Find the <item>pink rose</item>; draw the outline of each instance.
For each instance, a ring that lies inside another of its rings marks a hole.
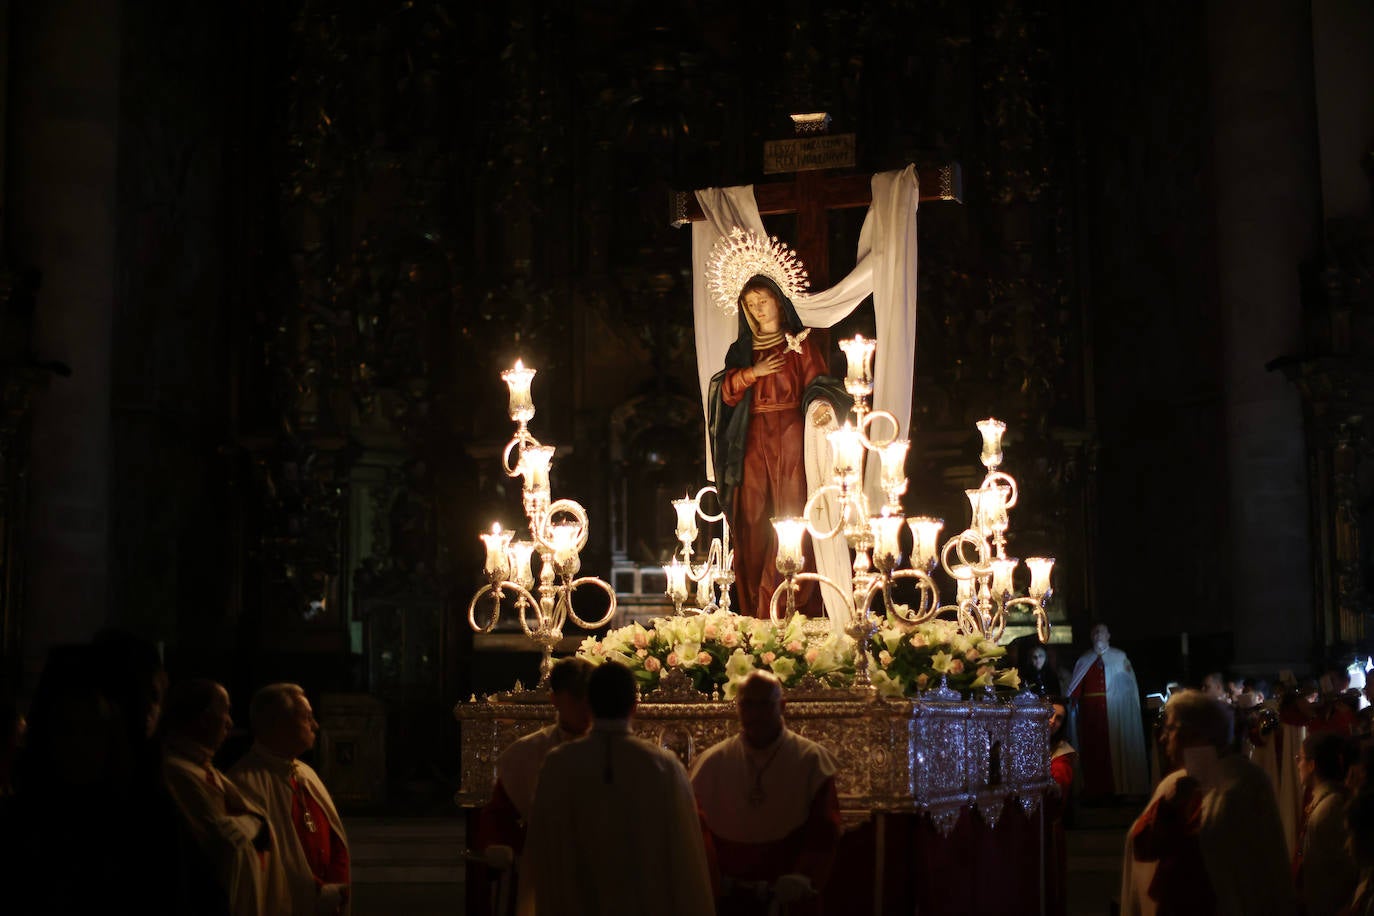
[[[964,653],[964,659],[971,663],[978,661],[979,655],[975,648],[971,648]]]
[[[703,636],[706,639],[715,639],[718,635],[718,628],[713,624],[708,624],[704,627]]]
[[[814,665],[819,653],[818,654],[818,649],[812,648],[807,651],[805,655],[805,659],[808,665]]]
[[[929,683],[929,674],[923,673],[916,678],[916,683],[918,687],[923,688]]]
[[[670,652],[666,660],[667,665],[674,668],[680,664],[680,660],[678,656],[675,652]]]
[[[885,668],[891,664],[892,660],[892,656],[890,652],[886,650],[882,650],[879,654],[878,659],[881,666]]]
[[[912,635],[910,642],[913,647],[920,648],[926,647],[928,643],[925,637],[918,633]]]
[[[637,648],[642,649],[646,648],[648,643],[648,634],[643,631],[634,632],[633,639],[633,643]]]
[[[657,657],[651,656],[645,660],[645,669],[650,672],[655,672],[659,671],[661,667],[661,663]]]
[[[794,654],[800,654],[803,650],[803,646],[801,642],[796,640],[793,640],[786,645],[787,651]]]
[[[598,642],[599,643],[595,644],[592,650],[593,654],[600,655],[604,655],[604,648],[602,644]]]
[[[962,659],[953,659],[950,663],[948,669],[948,673],[952,675],[957,675],[963,673],[965,667]]]
[[[776,658],[775,653],[768,651],[763,654],[761,658],[765,665],[771,665]]]
[[[709,665],[712,660],[712,656],[707,652],[703,651],[698,654],[696,661],[700,665]]]
[[[637,657],[644,659],[647,655],[647,649],[643,648],[639,648],[636,652]]]
[[[732,648],[736,646],[738,642],[738,636],[736,632],[732,630],[728,630],[722,638],[722,641],[725,646]]]

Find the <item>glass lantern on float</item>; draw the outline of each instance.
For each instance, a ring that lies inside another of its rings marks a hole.
[[[849,362],[845,388],[854,399],[853,419],[830,433],[832,482],[813,491],[801,517],[773,519],[778,542],[777,569],[785,577],[771,597],[769,612],[773,622],[792,616],[800,583],[812,581],[840,596],[845,612],[844,630],[856,643],[855,684],[868,686],[868,644],[880,624],[873,605],[881,599],[880,611],[905,624],[917,625],[941,616],[952,617],[965,635],[997,642],[1005,631],[1008,613],[1019,608],[1033,613],[1039,640],[1048,642],[1050,627],[1046,606],[1052,594],[1050,578],[1054,560],[1043,556],[1025,560],[1030,576],[1028,595],[1017,597],[1012,580],[1020,561],[1005,554],[1009,511],[1017,504],[1018,490],[1015,479],[1001,470],[1004,423],[991,417],[976,424],[983,440],[981,460],[987,472],[979,488],[967,490],[971,517],[969,526],[940,546],[943,520],[924,516],[904,517],[900,500],[907,488],[904,466],[910,442],[897,438],[900,425],[890,412],[868,409],[873,389],[872,362],[875,342],[859,336],[840,344]],[[819,573],[803,571],[802,537],[806,534],[818,539],[844,536],[853,554],[852,588],[848,590]],[[873,511],[863,487],[865,464],[870,454],[879,455],[882,505]],[[841,507],[837,521],[830,528],[817,528],[811,521],[819,501],[833,497]],[[954,602],[943,605],[933,574],[940,567],[955,584]],[[894,599],[893,587],[904,582],[917,589],[915,606]],[[911,534],[910,567],[901,569],[903,527]],[[886,439],[874,433],[880,422],[891,429]]]
[[[573,499],[551,499],[550,475],[555,446],[540,444],[527,429],[535,413],[530,386],[536,371],[518,360],[513,368],[501,373],[509,392],[508,414],[518,427],[503,451],[502,463],[507,476],[523,478],[522,495],[530,539],[515,540],[515,534],[494,523],[489,533],[479,534],[486,548],[484,571],[487,581],[470,600],[468,622],[476,632],[491,633],[499,619],[504,598],[511,595],[522,631],[542,649],[539,685],[546,685],[551,668],[553,648],[563,639],[563,628],[569,619],[587,630],[607,624],[616,612],[616,594],[609,584],[595,577],[578,577],[581,551],[588,541],[589,521],[585,509]],[[580,617],[573,606],[573,595],[582,587],[603,590],[609,598],[609,608],[600,619],[588,622]],[[490,615],[483,624],[477,621],[478,608],[485,596]],[[536,596],[532,559],[537,552],[541,563]]]
[[[705,512],[700,503],[707,493],[718,495],[715,486],[706,486],[695,495],[672,501],[676,516],[675,535],[679,545],[670,563],[663,566],[667,584],[665,595],[672,599],[677,614],[710,613],[730,610],[730,588],[734,581],[733,552],[730,546],[730,529],[723,510],[715,514]],[[697,519],[710,523],[721,522],[721,536],[712,538],[706,557],[698,566],[692,563],[693,546],[698,535]],[[693,595],[688,583],[695,584],[695,603],[691,603]]]

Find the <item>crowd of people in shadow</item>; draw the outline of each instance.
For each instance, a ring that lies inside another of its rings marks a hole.
[[[1229,677],[1220,672],[1207,673],[1193,688],[1170,683],[1149,723],[1153,789],[1127,833],[1118,903],[1121,914],[1224,914],[1238,916],[1374,916],[1374,706],[1374,685],[1352,690],[1346,667],[1332,663],[1317,678],[1299,681],[1286,673],[1276,679],[1277,690],[1266,679]],[[1051,913],[1065,913],[1065,898],[1051,895]],[[1051,856],[1064,855],[1050,843]]]
[[[313,747],[318,729],[309,700],[298,684],[265,684],[251,703],[252,748],[225,771],[215,763],[233,726],[229,693],[221,684],[201,678],[170,683],[156,646],[126,632],[110,630],[83,644],[52,648],[23,715],[12,701],[0,706],[6,738],[0,758],[0,856],[15,879],[6,882],[3,912],[19,914],[122,912],[194,916],[347,913],[350,865],[346,834],[329,793],[311,767],[299,758]]]

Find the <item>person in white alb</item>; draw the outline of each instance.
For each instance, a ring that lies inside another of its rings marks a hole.
[[[541,769],[529,821],[524,860],[535,876],[535,911],[541,916],[654,913],[658,916],[710,916],[715,910],[701,832],[687,773],[675,755],[631,734],[630,722],[638,694],[633,674],[624,666],[610,661],[598,665],[588,679],[588,697],[595,719],[590,734],[550,750]]]
[[[490,800],[479,812],[473,848],[484,851],[499,846],[508,847],[517,857],[523,852],[526,827],[532,806],[539,773],[545,758],[552,749],[586,734],[592,723],[592,714],[587,699],[587,681],[594,666],[584,659],[574,656],[560,659],[551,668],[548,684],[550,702],[555,712],[555,722],[514,742],[501,753],[496,766],[497,777]],[[517,912],[525,916],[532,912],[533,891],[530,868],[518,868]],[[474,868],[469,873],[468,880],[481,882],[494,875]]]
[[[163,774],[168,789],[198,846],[211,864],[215,877],[226,895],[231,916],[274,916],[285,911],[287,891],[271,825],[264,808],[247,797],[212,761],[233,726],[230,699],[224,687],[210,680],[196,679],[174,684],[168,695],[162,718]]]
[[[1133,669],[1125,653],[1110,646],[1110,632],[1104,624],[1098,624],[1091,629],[1092,647],[1078,659],[1069,682],[1067,695],[1077,700],[1077,722],[1078,750],[1084,778],[1083,795],[1090,800],[1117,796],[1144,796],[1150,792],[1150,784],[1141,713],[1140,695]]]
[[[262,688],[254,695],[249,712],[255,744],[227,773],[245,796],[266,811],[278,842],[280,858],[290,895],[290,909],[281,911],[296,916],[347,913],[350,882],[350,864],[347,837],[334,802],[314,769],[297,758],[314,747],[319,727],[303,688],[291,683],[277,683]]]
[[[540,769],[547,754],[555,747],[585,735],[592,725],[592,713],[587,701],[587,682],[594,665],[584,659],[575,656],[558,660],[551,669],[548,685],[550,702],[555,711],[555,722],[514,742],[502,752],[497,761],[497,777],[491,801],[481,811],[475,848],[482,849],[497,843],[509,846],[518,853],[524,844],[524,825],[529,816]]]

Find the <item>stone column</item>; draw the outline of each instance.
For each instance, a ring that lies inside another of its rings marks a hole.
[[[1300,397],[1282,374],[1265,369],[1274,358],[1299,352],[1302,346],[1300,269],[1315,256],[1319,219],[1319,175],[1315,128],[1310,7],[1285,0],[1217,0],[1209,4],[1210,98],[1214,128],[1211,185],[1214,208],[1216,287],[1226,340],[1223,372],[1228,480],[1216,482],[1218,494],[1229,494],[1229,526],[1217,535],[1229,539],[1229,566],[1216,572],[1229,578],[1233,617],[1236,667],[1261,670],[1306,667],[1312,643],[1313,617],[1306,471]]]
[[[36,400],[33,417],[28,610],[24,621],[24,687],[30,690],[51,644],[86,640],[107,620],[108,526],[108,459],[110,416],[110,350],[115,272],[116,147],[120,73],[120,4],[114,0],[49,0],[10,6],[11,108],[8,113],[7,236],[16,266],[40,270],[33,339],[35,356],[71,366],[70,377],[57,377]]]

